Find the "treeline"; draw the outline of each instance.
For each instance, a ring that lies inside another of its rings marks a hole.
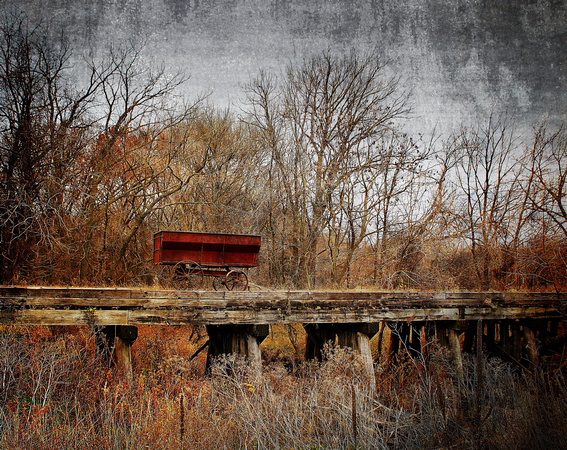
[[[400,125],[409,110],[407,97],[395,80],[386,76],[376,55],[325,53],[289,67],[279,76],[261,73],[246,86],[247,99],[239,116],[207,104],[203,97],[190,101],[180,94],[191,85],[183,75],[172,76],[161,68],[146,67],[139,49],[109,50],[105,57],[84,62],[87,75],[79,83],[65,39],[53,41],[42,27],[31,28],[23,16],[6,18],[0,31],[0,283],[81,284],[152,284],[161,271],[153,265],[153,234],[162,229],[262,234],[261,266],[254,280],[260,284],[292,288],[345,287],[399,288],[534,289],[562,288],[566,285],[567,229],[565,191],[567,167],[565,130],[536,125],[531,136],[518,136],[511,120],[503,116],[488,117],[483,125],[458,130],[450,138],[425,141],[402,133]]]

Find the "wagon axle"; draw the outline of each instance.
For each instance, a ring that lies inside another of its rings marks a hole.
[[[202,289],[204,284],[204,277],[213,277],[213,287],[216,291],[224,289],[230,290],[243,291],[248,288],[248,278],[245,272],[228,268],[210,269],[204,268],[194,261],[184,261],[176,264],[172,272],[171,285],[179,289]]]

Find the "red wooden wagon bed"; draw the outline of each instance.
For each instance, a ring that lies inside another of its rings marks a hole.
[[[154,264],[171,267],[170,278],[175,288],[198,289],[202,287],[205,276],[213,277],[213,286],[215,290],[226,288],[230,290],[245,290],[249,287],[247,273],[243,270],[258,266],[258,255],[261,244],[261,236],[255,235],[227,234],[169,231],[160,231],[154,235]]]

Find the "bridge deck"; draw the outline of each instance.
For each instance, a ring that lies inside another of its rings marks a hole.
[[[156,290],[135,288],[68,288],[46,287],[0,287],[0,324],[23,325],[133,325],[150,324],[173,325],[193,325],[315,323],[373,323],[383,321],[419,321],[533,319],[563,319],[567,310],[567,293],[493,292],[408,292],[386,291],[268,291],[234,292]]]

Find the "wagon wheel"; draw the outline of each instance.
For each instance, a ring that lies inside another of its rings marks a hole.
[[[202,267],[197,263],[193,261],[181,261],[175,265],[172,271],[172,284],[175,288],[185,290],[193,290],[202,288],[203,285],[204,275]]]
[[[241,271],[231,270],[226,274],[225,279],[225,284],[227,289],[232,291],[233,290],[245,291],[248,287],[248,279],[246,273]]]
[[[215,291],[217,291],[224,290],[226,286],[225,277],[221,276],[215,276],[213,279],[213,287]]]
[[[162,288],[167,289],[173,289],[172,280],[172,271],[173,269],[171,265],[163,265],[160,269],[158,274],[156,276],[156,281]]]

